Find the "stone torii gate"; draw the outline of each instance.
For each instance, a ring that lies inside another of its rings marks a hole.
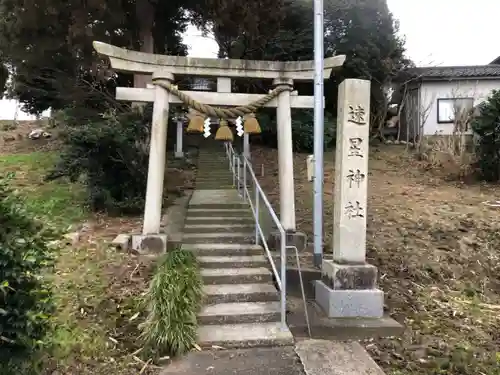
[[[118,87],[116,91],[116,99],[134,102],[154,102],[151,136],[146,199],[142,236],[141,240],[133,241],[133,246],[138,247],[144,239],[152,237],[160,238],[166,246],[166,240],[160,233],[164,171],[166,160],[166,142],[169,104],[182,104],[181,100],[172,94],[163,86],[174,81],[176,75],[190,76],[217,77],[217,92],[182,91],[186,95],[203,104],[228,107],[241,106],[260,99],[266,95],[256,94],[231,93],[231,78],[242,78],[272,79],[274,87],[278,89],[277,97],[268,102],[263,106],[277,108],[278,155],[280,196],[280,221],[287,232],[294,233],[296,228],[291,116],[291,108],[314,108],[314,96],[300,96],[296,91],[292,91],[294,81],[314,81],[314,61],[291,61],[287,62],[200,58],[160,55],[133,51],[96,41],[92,44],[97,52],[109,58],[112,68],[119,71],[152,75],[153,82],[157,83],[154,88],[134,88]],[[324,76],[329,77],[333,69],[343,66],[345,55],[324,59]]]
[[[147,74],[152,74],[154,88],[117,88],[117,99],[135,102],[154,102],[148,172],[146,200],[142,235],[132,237],[132,245],[136,251],[147,250],[161,251],[166,249],[166,236],[160,232],[163,184],[166,156],[166,141],[169,104],[184,104],[187,95],[190,99],[206,105],[229,107],[249,106],[250,102],[277,109],[278,158],[280,195],[280,221],[286,233],[296,233],[291,108],[314,108],[314,96],[300,96],[292,90],[295,81],[312,81],[314,77],[313,61],[288,62],[195,58],[158,55],[132,51],[95,41],[94,46],[98,53],[109,57],[112,67],[119,71]],[[385,294],[377,288],[377,267],[366,263],[366,243],[369,127],[370,111],[370,81],[356,79],[347,79],[339,86],[337,125],[333,243],[333,260],[322,260],[322,279],[315,282],[316,301],[330,317],[382,318]],[[217,92],[179,91],[171,85],[175,75],[204,76],[217,76]],[[273,79],[274,90],[267,95],[231,93],[231,78]],[[329,77],[333,69],[343,65],[346,56],[337,56],[324,60],[324,76]],[[213,113],[223,113],[218,110]]]

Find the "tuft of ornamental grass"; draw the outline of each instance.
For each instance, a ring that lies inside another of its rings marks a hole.
[[[148,314],[144,322],[141,326],[142,331],[141,336],[147,347],[157,354],[175,356],[180,355],[192,349],[196,345],[197,317],[202,301],[202,281],[199,266],[195,257],[191,252],[180,249],[176,249],[167,253],[160,262],[154,275],[145,298],[148,308]]]

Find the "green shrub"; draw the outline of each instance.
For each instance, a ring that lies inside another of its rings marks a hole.
[[[159,355],[169,354],[173,356],[182,354],[193,348],[196,342],[197,320],[197,314],[201,306],[202,292],[202,284],[200,272],[195,256],[189,251],[177,249],[167,253],[160,263],[150,285],[146,298],[148,309],[148,315],[145,321],[141,326],[142,332],[142,338],[145,342],[147,347],[153,350]]]
[[[53,265],[53,253],[47,244],[56,238],[56,233],[35,220],[25,211],[23,202],[13,191],[9,186],[7,178],[0,177],[0,334],[1,338],[0,351],[0,373],[7,374],[9,370],[16,374],[15,365],[29,359],[43,343],[44,338],[50,326],[50,318],[54,308],[51,291],[48,283],[44,277]]]
[[[312,110],[292,110],[292,136],[294,152],[306,152],[310,153],[314,151],[314,114]],[[272,112],[264,110],[258,113],[258,117],[262,130],[261,139],[261,143],[271,147],[277,147],[277,139],[276,118],[275,111]],[[324,148],[327,149],[334,145],[336,134],[336,121],[329,113],[325,112],[324,125]]]
[[[500,90],[493,90],[489,98],[484,102],[479,105],[479,115],[474,118],[472,122],[472,129],[477,140],[476,145],[476,151],[477,163],[482,179],[492,182],[500,181]]]
[[[61,136],[65,146],[58,164],[48,177],[49,180],[62,177],[69,177],[72,182],[82,179],[85,181],[90,209],[94,211],[106,211],[110,213],[136,213],[143,210],[146,188],[150,133],[151,125],[151,105],[142,112],[136,111],[128,111],[119,113],[115,110],[110,110],[102,115],[94,110],[82,108],[69,108],[57,114],[58,122],[55,126],[63,128]]]

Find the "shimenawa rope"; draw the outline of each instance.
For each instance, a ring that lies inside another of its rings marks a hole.
[[[177,87],[167,80],[160,78],[153,78],[153,84],[160,86],[179,98],[181,101],[189,107],[208,116],[221,118],[226,120],[244,116],[253,113],[276,97],[282,92],[292,90],[292,88],[288,86],[279,86],[277,87],[261,98],[244,106],[240,106],[232,108],[225,108],[213,107],[209,105],[201,103],[195,100],[188,95],[177,89]]]

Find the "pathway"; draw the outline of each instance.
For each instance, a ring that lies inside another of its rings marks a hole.
[[[252,214],[248,204],[243,201],[232,184],[232,177],[222,145],[218,143],[218,147],[200,149],[196,182],[196,189],[189,204],[185,225],[182,248],[195,252],[199,259],[204,284],[205,304],[198,317],[199,325],[199,344],[203,347],[220,346],[226,348],[237,348],[261,346],[280,346],[293,344],[293,337],[288,328],[281,330],[279,295],[274,285],[272,275],[262,247],[254,244],[254,230]]]
[[[220,146],[214,149],[200,149],[196,187],[189,204],[185,223],[182,248],[193,251],[199,259],[204,284],[205,304],[198,316],[198,344],[206,350],[200,352],[194,351],[175,361],[162,371],[161,375],[329,375],[380,375],[384,374],[359,343],[353,342],[337,342],[318,340],[299,340],[296,344],[289,329],[281,330],[279,297],[263,248],[252,244],[254,240],[253,218],[249,206],[240,198],[232,184],[232,177],[225,154]]]

